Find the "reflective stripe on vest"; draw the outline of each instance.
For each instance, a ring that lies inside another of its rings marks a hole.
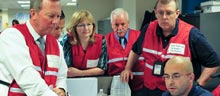
[[[156,51],[158,50],[146,49],[148,48],[143,48],[143,51],[149,53],[153,54],[160,55],[163,53],[161,52]]]
[[[41,67],[37,66],[34,66],[34,69],[41,72],[42,71]]]
[[[122,61],[127,61],[129,59],[126,57],[122,58],[117,58],[111,59],[107,62],[110,63]],[[139,57],[138,59],[140,60],[144,60],[144,57]]]
[[[161,58],[165,59],[169,59],[177,55],[167,55],[161,54],[163,53],[155,50],[154,50],[146,48],[143,48],[143,51],[149,53],[157,55],[161,55]],[[188,58],[190,59],[190,57],[185,57]]]
[[[10,92],[21,93],[25,94],[24,93],[23,90],[19,88],[17,88],[11,87],[10,90]]]
[[[58,74],[58,72],[54,71],[47,71],[46,70],[45,75],[52,75],[57,76]]]
[[[137,59],[141,60],[145,60],[144,57],[140,57]]]
[[[111,59],[107,62],[109,63],[111,63],[115,62],[128,60],[128,58],[126,57],[124,58],[117,58]]]
[[[132,72],[134,76],[135,75],[144,75],[144,72]]]
[[[145,63],[146,67],[152,70],[153,68],[153,66],[147,63]]]

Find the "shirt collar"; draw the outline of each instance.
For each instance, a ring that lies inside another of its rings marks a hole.
[[[196,94],[194,94],[197,88],[197,85],[193,84],[192,88],[189,93],[188,96],[194,96]],[[168,90],[169,94],[168,96],[172,96]]]
[[[40,35],[35,31],[33,27],[30,23],[30,21],[27,21],[26,24],[27,27],[30,32],[30,33],[36,42],[37,40],[38,39],[40,38]]]
[[[178,24],[178,18],[176,21],[175,27],[172,31],[170,35],[167,37],[171,37],[177,35],[178,31],[178,26],[177,28]],[[159,36],[163,36],[164,37],[162,28],[158,25],[156,30],[156,34]]]
[[[129,27],[125,35],[126,40],[128,41],[128,36],[130,31]],[[115,33],[115,38],[116,36],[117,40],[119,40],[119,36]]]

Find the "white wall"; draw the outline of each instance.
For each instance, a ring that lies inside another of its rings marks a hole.
[[[111,11],[118,7],[124,8],[124,9],[128,11],[129,16],[130,20],[130,25],[129,27],[136,29],[140,29],[144,16],[145,11],[148,10],[151,12],[153,9],[156,0],[78,0],[79,5],[74,7],[75,6],[67,6],[63,7],[64,12],[66,16],[66,22],[65,24],[67,25],[73,13],[77,10],[82,10],[80,9],[88,10],[92,13],[96,21],[105,19],[110,17],[110,15]],[[25,14],[29,12],[28,10],[20,10],[16,9],[18,10],[8,10],[8,16],[5,16],[3,19],[4,22],[8,22],[9,24],[10,27],[11,25],[11,20],[15,18],[17,13],[23,13]],[[18,21],[20,21],[22,23],[26,21],[23,19]],[[0,17],[1,15],[3,13],[0,13]],[[6,18],[7,17],[9,18]]]
[[[70,20],[72,15],[75,11],[76,9],[74,8],[77,8],[73,6],[69,6],[67,7],[63,7],[62,9],[65,15],[65,26],[63,31],[66,32],[66,27]]]
[[[0,32],[6,28],[8,27],[8,10],[2,10],[2,12],[0,14],[1,18],[0,19],[1,19],[0,22]]]
[[[157,0],[136,0],[136,20],[137,24],[136,22],[136,28],[139,29],[140,29],[141,26],[144,18],[145,11],[148,10],[150,12],[152,12],[154,8],[156,1]]]
[[[27,9],[12,9],[14,10],[10,9],[8,11],[8,19],[9,27],[12,26],[12,21],[13,19],[17,19],[21,25],[22,22],[23,23],[25,23],[28,19],[29,21],[29,10]]]
[[[135,29],[136,29],[136,0],[117,0],[115,1],[115,5],[116,7],[114,8],[121,8],[125,9],[128,13],[129,15],[130,23],[129,27]]]
[[[116,8],[123,8],[127,11],[128,11],[129,16],[130,20],[130,26],[128,27],[136,29],[140,29],[144,16],[145,10],[149,10],[150,12],[153,10],[156,0],[78,0],[79,4],[77,7],[67,8],[69,7],[64,7],[64,11],[67,18],[66,19],[68,22],[69,20],[69,19],[73,13],[74,12],[77,10],[79,10],[83,9],[88,10],[92,13],[96,21],[105,19],[109,17],[110,17],[110,12]]]
[[[78,6],[69,6],[63,7],[64,12],[66,17],[65,20],[66,20],[65,25],[66,25],[66,27],[69,22],[73,13],[78,10],[87,10],[91,12],[94,17],[96,21],[102,20],[110,17],[110,15],[111,11],[115,8],[114,4],[114,0],[78,0]],[[63,31],[66,32],[66,30]],[[97,21],[96,24],[97,26]]]
[[[110,16],[110,12],[115,8],[114,1],[116,0],[78,0],[79,2],[79,4],[76,8],[76,10],[80,10],[83,9],[88,10],[92,13],[94,17],[97,21],[100,20],[104,19]]]

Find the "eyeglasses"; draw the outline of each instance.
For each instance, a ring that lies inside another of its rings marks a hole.
[[[89,24],[78,24],[77,27],[80,28],[85,28],[87,26],[88,27],[92,27],[94,25],[91,23],[87,23]]]
[[[160,17],[164,16],[165,15],[169,17],[169,16],[173,15],[176,11],[157,11],[156,14]]]
[[[171,76],[167,74],[164,74],[163,77],[165,80],[168,80],[172,78],[172,80],[179,80],[181,78],[179,77],[186,76],[187,76],[191,74],[191,73],[184,74],[176,73]]]
[[[126,24],[125,23],[121,23],[120,25],[120,23],[116,23],[115,26],[118,27],[121,25],[122,26],[126,26]]]

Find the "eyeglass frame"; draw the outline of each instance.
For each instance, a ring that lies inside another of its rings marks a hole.
[[[171,74],[173,75],[171,76],[167,74],[165,74],[161,77],[165,80],[169,80],[172,79],[173,80],[177,80],[181,78],[183,76],[187,76],[193,74],[191,73],[182,74],[178,73],[173,73],[175,74]]]
[[[164,11],[158,10],[160,11],[155,10],[155,14],[159,16],[157,17],[161,17],[165,15],[165,16],[169,17],[174,14],[179,10],[177,9],[174,11]]]
[[[89,23],[85,24],[81,23],[83,24],[77,24],[76,27],[80,28],[91,27],[95,25],[93,23]]]

